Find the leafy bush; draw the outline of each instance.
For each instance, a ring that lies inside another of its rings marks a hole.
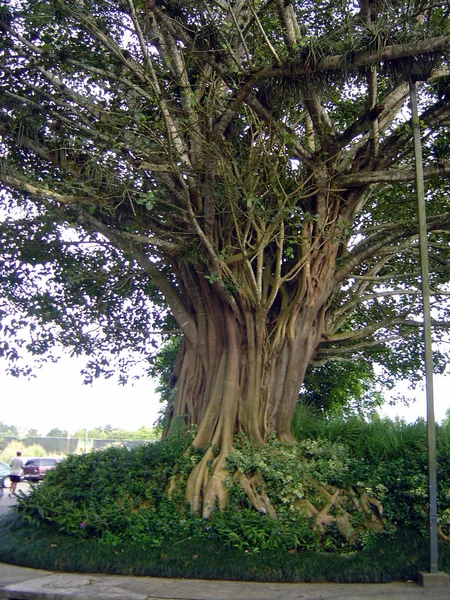
[[[274,439],[262,447],[256,447],[249,444],[242,436],[235,446],[235,450],[228,460],[230,474],[236,470],[241,473],[249,475],[259,472],[267,487],[267,491],[272,501],[277,508],[290,504],[294,498],[303,498],[305,494],[304,486],[306,480],[315,480],[324,484],[341,485],[346,478],[351,462],[351,458],[347,448],[341,444],[334,444],[324,440],[319,441],[308,439],[300,441],[296,444],[283,444]]]
[[[313,433],[317,441],[336,442],[343,444],[352,458],[343,477],[343,486],[357,485],[382,502],[386,518],[391,526],[419,529],[426,536],[428,528],[428,483],[427,428],[425,421],[420,418],[413,424],[400,420],[381,419],[375,415],[369,421],[356,417],[345,420],[339,417],[328,419],[307,407],[299,406],[293,424],[293,432],[299,441],[308,430]],[[446,422],[436,427],[438,496],[438,510],[441,516],[450,506],[450,495],[448,491],[448,482],[450,478],[450,424]]]
[[[292,433],[298,441],[306,439],[325,440],[344,444],[353,455],[377,462],[382,459],[398,458],[400,456],[408,457],[413,453],[426,453],[427,443],[427,436],[426,423],[421,418],[412,424],[399,420],[382,419],[377,415],[373,415],[369,421],[357,416],[346,418],[339,416],[329,418],[310,407],[299,404],[296,409],[292,425]],[[438,439],[438,445],[447,443],[447,449],[450,450],[450,427],[437,427]]]
[[[320,546],[319,538],[313,531],[307,518],[299,516],[290,520],[286,519],[275,519],[249,508],[238,511],[230,510],[214,513],[210,524],[204,529],[210,532],[210,537],[214,538],[230,547],[253,553],[268,550],[285,551],[300,547],[305,550],[318,550]]]
[[[248,553],[299,551],[323,551],[343,554],[373,546],[380,537],[392,535],[393,529],[412,528],[426,536],[428,524],[427,509],[427,472],[426,432],[422,420],[413,425],[377,419],[367,422],[361,419],[350,419],[346,424],[342,419],[328,420],[311,419],[308,426],[315,439],[302,439],[292,444],[283,444],[273,439],[264,447],[254,447],[242,436],[236,441],[234,453],[228,459],[229,508],[223,512],[215,511],[210,519],[204,520],[192,514],[184,500],[184,488],[188,475],[203,453],[191,446],[193,432],[187,432],[180,421],[167,441],[147,444],[131,450],[117,446],[82,456],[70,456],[47,475],[43,483],[33,487],[32,493],[21,498],[18,509],[28,523],[39,527],[50,526],[60,534],[86,541],[96,539],[102,546],[122,551],[130,545],[148,549],[191,540],[202,540]],[[350,525],[356,533],[350,541],[333,523],[323,531],[313,530],[309,517],[300,514],[293,504],[306,496],[318,506],[325,503],[320,486],[355,490],[381,500],[387,522],[386,532],[379,534],[361,530],[361,515],[353,508],[350,495],[346,507],[351,519]],[[438,493],[440,514],[449,521],[450,496],[446,485],[450,477],[449,427],[438,428]],[[236,484],[239,476],[247,478],[260,494],[266,494],[277,515],[276,519],[254,510],[242,488]]]
[[[18,509],[30,523],[38,526],[42,523],[52,523],[59,532],[79,538],[95,537],[110,545],[117,546],[129,541],[156,547],[165,538],[182,539],[191,535],[198,526],[197,520],[189,515],[182,503],[183,490],[175,488],[171,501],[167,496],[167,490],[171,481],[178,481],[181,486],[185,480],[183,471],[190,470],[198,459],[198,453],[192,452],[186,457],[185,452],[190,445],[192,436],[180,430],[167,441],[146,444],[132,450],[114,447],[84,455],[71,455],[51,472],[42,483],[33,487],[32,493],[20,499]]]

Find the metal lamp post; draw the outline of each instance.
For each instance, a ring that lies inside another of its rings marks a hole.
[[[423,304],[426,383],[427,417],[428,459],[429,511],[430,573],[420,572],[418,578],[419,583],[424,586],[445,586],[449,584],[448,574],[438,571],[438,529],[437,506],[436,434],[434,408],[433,374],[432,338],[431,318],[427,231],[421,141],[416,84],[420,77],[411,77],[410,82],[410,95],[412,114],[415,161],[419,225],[419,239]]]

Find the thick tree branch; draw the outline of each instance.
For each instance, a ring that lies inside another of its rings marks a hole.
[[[392,331],[393,327],[401,326],[411,328],[423,328],[423,321],[411,319],[411,318],[396,316],[390,319],[388,318],[371,325],[354,331],[330,335],[324,334],[321,341],[320,354],[324,355],[328,354],[340,354],[343,350],[342,344],[347,344],[367,337],[368,343],[382,344],[386,342],[386,338],[378,340],[372,340],[373,335],[381,330]],[[450,323],[447,322],[432,320],[433,327],[447,329]],[[339,344],[339,347],[333,348],[327,348],[327,344]],[[356,347],[347,345],[344,350],[351,350]],[[395,335],[395,339],[400,339],[402,335]],[[362,348],[365,346],[363,342]]]
[[[401,222],[394,222],[379,227],[374,234],[367,236],[346,255],[342,257],[343,262],[343,266],[337,270],[335,275],[336,281],[342,282],[346,280],[357,266],[373,258],[378,255],[382,256],[386,253],[394,253],[399,250],[404,246],[411,246],[411,240],[416,238],[418,234],[418,222],[406,224]],[[440,215],[427,218],[427,227],[428,231],[441,231],[450,227],[450,213],[444,213]],[[394,245],[400,241],[400,245],[397,249]]]
[[[412,169],[395,169],[385,171],[364,172],[338,176],[335,181],[336,188],[347,188],[360,187],[380,183],[401,183],[415,181],[415,171]],[[441,177],[450,175],[450,161],[445,161],[438,167],[424,167],[424,178],[429,179],[435,177]]]
[[[289,78],[298,77],[304,75],[311,77],[312,74],[329,71],[333,72],[343,69],[350,71],[363,67],[417,55],[444,52],[450,49],[450,34],[412,43],[387,46],[380,50],[363,52],[350,59],[342,55],[330,56],[320,60],[315,64],[305,66],[303,62],[298,64],[292,64],[288,67],[266,67],[251,75],[243,85],[236,91],[234,100],[230,108],[217,125],[219,132],[223,132],[256,85],[268,79]]]

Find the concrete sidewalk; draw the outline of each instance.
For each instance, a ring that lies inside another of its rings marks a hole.
[[[51,572],[19,567],[0,563],[0,600],[65,600],[69,599],[82,600],[248,600],[417,600],[450,600],[450,586],[430,588],[420,586],[415,583],[361,584],[292,584],[174,579],[121,576],[113,576],[98,574],[74,574]]]

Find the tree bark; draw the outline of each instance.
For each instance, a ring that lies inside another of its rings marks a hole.
[[[191,291],[190,298],[191,311],[197,324],[198,335],[190,339],[186,338],[174,372],[175,401],[169,409],[170,422],[181,415],[189,427],[196,426],[197,430],[193,445],[207,449],[203,458],[192,472],[187,483],[187,499],[193,511],[207,516],[216,508],[224,509],[227,502],[227,491],[225,485],[227,456],[232,452],[235,435],[244,434],[251,444],[263,445],[273,433],[282,441],[293,441],[290,426],[307,365],[313,356],[323,332],[325,311],[324,304],[327,277],[311,278],[313,290],[305,295],[303,288],[292,295],[293,301],[279,312],[275,320],[264,311],[250,306],[241,294],[237,313],[217,286],[191,274],[184,288]],[[255,505],[260,506],[262,497],[259,495]]]

